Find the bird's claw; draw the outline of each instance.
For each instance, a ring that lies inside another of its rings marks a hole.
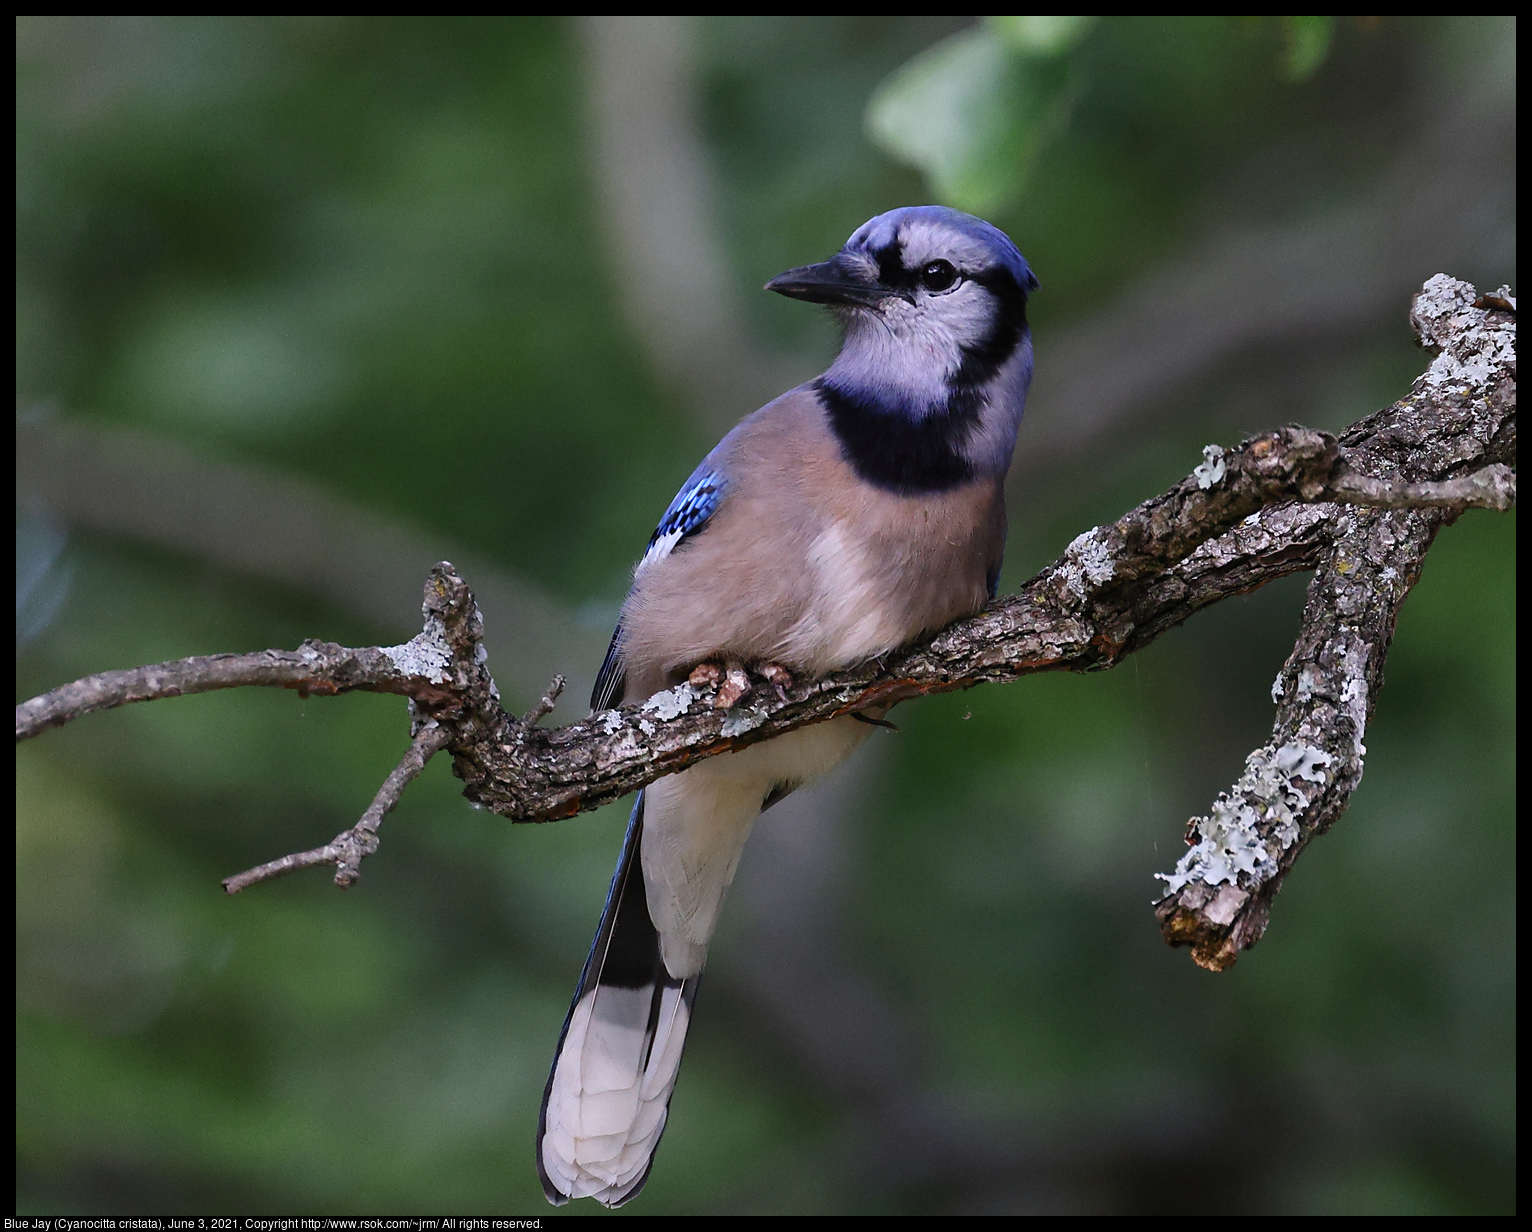
[[[752,686],[750,678],[742,664],[735,662],[720,663],[706,660],[692,669],[688,676],[688,683],[701,692],[717,688],[712,704],[717,709],[729,709],[736,705]],[[787,688],[793,683],[793,677],[787,669],[775,663],[766,663],[757,668],[757,674],[773,687],[782,700],[787,701]]]
[[[784,702],[788,701],[788,695],[787,691],[793,682],[792,674],[784,667],[775,663],[764,663],[758,669],[760,675],[773,686],[779,697]]]
[[[714,709],[732,709],[749,690],[751,686],[749,678],[743,667],[737,663],[731,663],[726,666],[723,680],[713,701]]]

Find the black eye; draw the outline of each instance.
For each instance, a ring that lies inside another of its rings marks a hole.
[[[919,273],[920,282],[928,291],[939,292],[949,289],[957,280],[957,270],[946,260],[938,260],[925,265]]]

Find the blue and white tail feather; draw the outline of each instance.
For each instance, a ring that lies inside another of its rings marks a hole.
[[[594,944],[566,1020],[545,1091],[538,1132],[538,1168],[547,1200],[560,1206],[571,1198],[594,1197],[611,1208],[635,1195],[646,1180],[667,1117],[699,978],[673,979],[661,961],[659,939],[647,909],[641,864],[644,794],[640,792]]]

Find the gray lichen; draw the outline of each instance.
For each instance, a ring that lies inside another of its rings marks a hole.
[[[721,727],[721,734],[727,737],[738,736],[755,728],[765,721],[767,714],[748,707],[736,707],[727,712]]]
[[[1314,745],[1293,742],[1276,748],[1266,745],[1248,755],[1245,771],[1231,793],[1222,793],[1215,801],[1210,815],[1191,820],[1198,840],[1179,861],[1173,874],[1154,875],[1167,883],[1166,893],[1174,893],[1195,879],[1209,885],[1231,884],[1252,887],[1276,874],[1280,855],[1299,837],[1298,815],[1310,802],[1310,794],[1298,784],[1302,781],[1322,786],[1328,781],[1325,769],[1335,758]]]
[[[1196,478],[1200,489],[1206,490],[1222,480],[1226,473],[1225,451],[1221,445],[1211,443],[1202,449],[1204,461],[1194,468],[1192,476]]]
[[[1084,599],[1091,587],[1099,586],[1110,580],[1114,574],[1114,552],[1103,540],[1098,526],[1079,535],[1068,546],[1063,555],[1058,574],[1066,590],[1079,599]]]
[[[641,708],[643,712],[655,714],[661,720],[667,721],[689,712],[691,703],[703,695],[689,683],[684,682],[672,689],[663,691],[652,696],[643,703]]]
[[[1437,346],[1450,341],[1454,344],[1437,355],[1419,381],[1428,387],[1466,393],[1489,384],[1500,371],[1515,364],[1514,336],[1486,324],[1473,305],[1477,297],[1474,286],[1440,273],[1427,281],[1412,305],[1411,319],[1424,345]],[[1496,296],[1514,305],[1509,287],[1502,287]]]
[[[422,632],[410,641],[402,645],[380,648],[404,676],[424,678],[434,683],[443,684],[450,682],[451,649],[447,641],[445,629],[439,617],[430,614],[426,620]]]

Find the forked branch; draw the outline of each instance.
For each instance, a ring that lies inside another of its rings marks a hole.
[[[1440,351],[1407,398],[1359,422],[1340,437],[1295,426],[1263,434],[1232,450],[1210,445],[1191,476],[1112,523],[1084,533],[1020,591],[916,645],[827,678],[753,689],[727,710],[702,703],[708,691],[686,682],[639,703],[551,730],[535,725],[556,703],[561,679],[524,718],[505,712],[485,665],[481,620],[471,592],[448,563],[433,568],[426,590],[423,632],[404,646],[352,649],[310,641],[294,652],[210,656],[88,677],[17,706],[17,740],[91,712],[127,703],[250,684],[330,695],[355,689],[398,693],[410,698],[413,744],[359,823],[327,844],[228,878],[229,893],[296,868],[335,863],[337,885],[354,883],[361,859],[377,848],[377,825],[432,754],[447,748],[468,797],[515,821],[551,821],[593,808],[703,759],[816,722],[925,694],[1014,679],[1041,671],[1108,668],[1205,606],[1297,571],[1316,568],[1299,640],[1279,682],[1279,711],[1271,742],[1251,755],[1246,775],[1190,828],[1188,851],[1157,908],[1168,942],[1190,945],[1199,964],[1222,969],[1261,935],[1280,881],[1304,845],[1339,816],[1361,774],[1363,739],[1395,621],[1437,529],[1467,508],[1506,509],[1515,501],[1515,405],[1514,303],[1507,288],[1481,300],[1469,285],[1438,274],[1417,295],[1411,316],[1423,343]]]

